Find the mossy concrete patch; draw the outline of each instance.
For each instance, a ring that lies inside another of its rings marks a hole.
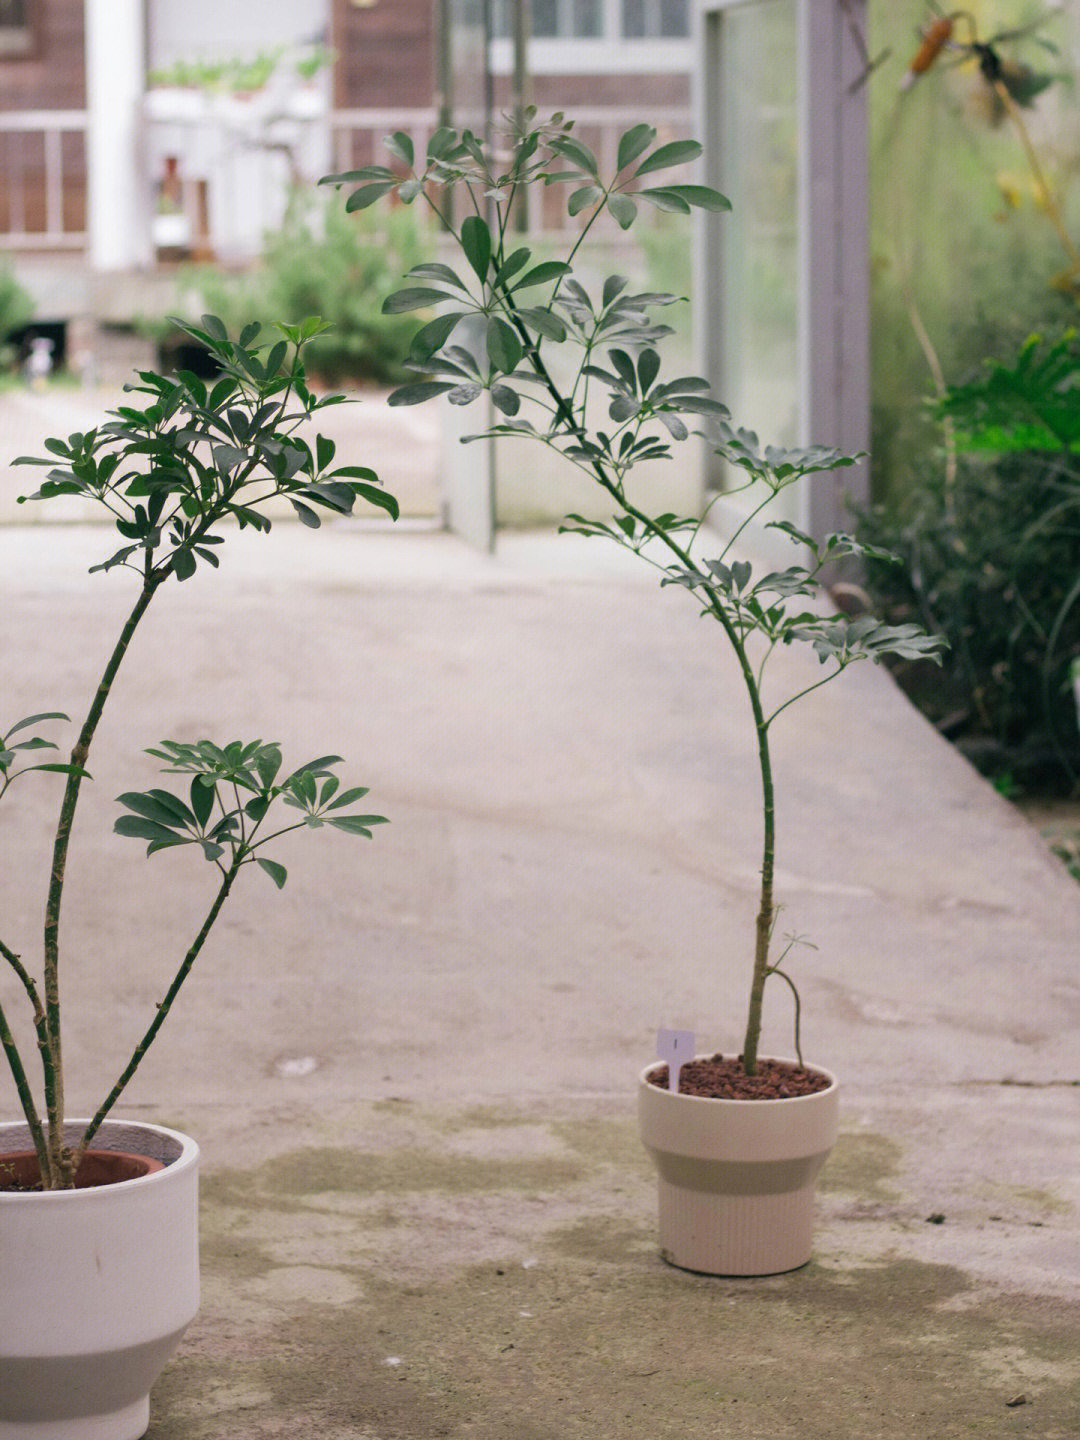
[[[670,1269],[657,1257],[652,1179],[641,1166],[634,1121],[627,1116],[549,1117],[540,1141],[536,1114],[521,1110],[516,1127],[466,1110],[444,1115],[383,1117],[389,1149],[374,1154],[321,1145],[276,1155],[250,1171],[211,1172],[204,1188],[205,1309],[155,1392],[151,1440],[256,1440],[285,1434],[292,1440],[656,1440],[952,1440],[1019,1436],[1072,1440],[1080,1433],[1080,1305],[988,1291],[955,1266],[912,1259],[899,1229],[882,1236],[886,1257],[869,1260],[834,1243],[851,1225],[841,1214],[816,1262],[798,1273],[754,1281],[711,1279]],[[892,1140],[864,1129],[841,1136],[823,1209],[899,1189],[903,1152]],[[498,1159],[461,1153],[495,1130],[503,1153]],[[884,1232],[890,1223],[873,1214],[860,1227]]]
[[[885,1201],[895,1198],[895,1189],[890,1183],[898,1174],[902,1153],[898,1144],[888,1137],[869,1131],[841,1131],[821,1178],[820,1185],[822,1193],[838,1192],[859,1194],[864,1200]]]
[[[1080,1313],[1057,1310],[1053,1315],[1000,1298],[957,1311],[947,1307],[968,1285],[956,1269],[904,1261],[840,1273],[815,1265],[793,1275],[754,1282],[711,1280],[668,1269],[655,1257],[648,1229],[616,1223],[570,1226],[543,1247],[536,1263],[472,1266],[445,1283],[401,1285],[388,1273],[369,1276],[360,1300],[312,1307],[258,1335],[256,1347],[236,1337],[210,1354],[184,1351],[158,1388],[155,1440],[216,1440],[222,1433],[221,1396],[245,1396],[244,1437],[287,1433],[301,1440],[339,1433],[388,1440],[581,1440],[720,1435],[733,1440],[835,1440],[844,1436],[914,1440],[1025,1435],[1047,1440],[1074,1440],[1080,1425],[1080,1366],[1074,1345]],[[183,1419],[167,1418],[180,1395]]]

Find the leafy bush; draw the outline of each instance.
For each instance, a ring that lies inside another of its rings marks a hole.
[[[430,257],[433,239],[411,210],[395,209],[377,219],[372,215],[348,216],[339,200],[320,207],[296,199],[279,231],[268,235],[260,267],[245,276],[229,276],[211,267],[192,271],[185,284],[199,293],[206,308],[221,316],[231,329],[255,320],[268,324],[273,317],[297,325],[307,316],[319,314],[333,327],[310,344],[307,354],[308,369],[329,382],[360,381],[394,385],[407,377],[400,358],[407,354],[414,326],[409,317],[383,314],[382,308],[400,273]]]
[[[34,312],[34,303],[25,289],[21,286],[10,268],[0,266],[0,368],[7,368],[15,361],[14,347],[7,343],[9,335],[28,323]]]
[[[905,503],[880,508],[864,518],[863,537],[903,556],[903,570],[869,563],[868,586],[894,620],[916,616],[946,635],[950,643],[943,676],[910,667],[900,676],[925,711],[989,775],[1033,791],[1080,791],[1080,729],[1069,669],[1080,650],[1080,344],[1073,333],[1051,344],[1034,338],[1023,344],[1014,365],[992,364],[980,378],[948,390],[937,414],[955,424],[959,454],[954,481],[947,483],[943,469]]]

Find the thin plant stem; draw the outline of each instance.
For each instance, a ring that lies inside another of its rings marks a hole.
[[[199,931],[161,1002],[157,1005],[154,1018],[118,1079],[91,1120],[74,1153],[73,1170],[77,1168],[96,1132],[131,1079],[147,1050],[157,1034],[192,967],[230,891],[244,860],[234,857]]]
[[[1032,139],[1018,107],[1003,80],[999,78],[993,82],[994,91],[1003,105],[1021,141],[1027,160],[1040,191],[1042,201],[1048,218],[1070,262],[1070,267],[1074,276],[1080,276],[1080,253],[1067,230],[1054,192],[1043,171]]]
[[[763,994],[768,972],[769,945],[775,910],[773,893],[775,858],[775,798],[768,730],[759,688],[742,638],[717,600],[710,594],[707,608],[723,627],[735,653],[752,709],[756,734],[763,803],[763,838],[759,907],[756,921],[754,963],[742,1060],[745,1073],[750,1076],[756,1075],[757,1055],[762,1019]],[[694,568],[691,554],[662,527],[657,527],[650,517],[626,498],[621,489],[607,474],[599,462],[593,461],[591,467],[596,479],[628,515],[636,519],[650,534],[659,539],[689,568]],[[516,328],[531,352],[530,358],[555,403],[559,419],[576,435],[581,429],[535,349],[530,346],[526,328],[517,319]],[[509,312],[516,316],[512,298],[507,296]]]
[[[84,770],[90,747],[117,672],[137,627],[163,577],[148,576],[110,657],[73,750],[54,842],[44,928],[44,984],[46,1033],[52,1076],[46,1079],[46,1095],[49,1124],[49,1141],[54,1179],[64,1173],[62,1130],[64,1109],[59,982],[59,926],[70,836]]]
[[[0,1006],[0,1043],[4,1050],[13,1078],[26,1121],[32,1137],[39,1164],[43,1185],[48,1186],[52,1176],[51,1158],[47,1138],[38,1113],[17,1046],[2,1008]]]
[[[44,1008],[42,1004],[38,987],[21,962],[21,958],[2,942],[0,942],[0,952],[7,961],[24,987],[32,1006],[33,1019],[46,1090],[54,1085],[54,1069]],[[29,1113],[27,1112],[28,1123],[33,1125]]]

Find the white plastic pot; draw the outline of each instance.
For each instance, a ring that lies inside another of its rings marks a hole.
[[[835,1077],[815,1065],[831,1082],[828,1088],[806,1096],[771,1100],[723,1100],[679,1094],[647,1083],[655,1064],[643,1071],[639,1084],[639,1120],[642,1139],[658,1170],[660,1248],[664,1259],[678,1267],[711,1275],[756,1276],[786,1272],[806,1264],[811,1256],[814,1194],[817,1177],[837,1139],[838,1089]]]
[[[149,1391],[197,1310],[199,1295],[197,1208],[198,1146],[183,1134],[148,1124],[105,1121],[91,1148],[148,1155],[163,1162],[165,1169],[121,1183],[68,1191],[0,1194],[0,1440],[139,1440],[149,1425]],[[25,1123],[0,1124],[0,1155],[33,1148]],[[64,1130],[69,1143],[77,1141],[87,1122],[72,1121]]]

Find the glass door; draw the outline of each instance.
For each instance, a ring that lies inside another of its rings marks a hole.
[[[864,0],[702,0],[698,85],[699,134],[706,146],[706,180],[733,200],[733,212],[703,227],[698,259],[705,299],[703,365],[736,424],[757,432],[763,443],[785,445],[825,444],[857,452],[869,448],[867,184],[863,30]],[[867,479],[861,468],[818,477],[782,496],[772,518],[785,518],[815,534],[845,527],[846,499],[864,499]],[[734,488],[717,460],[706,481],[714,491]],[[745,505],[746,496],[719,504]]]

